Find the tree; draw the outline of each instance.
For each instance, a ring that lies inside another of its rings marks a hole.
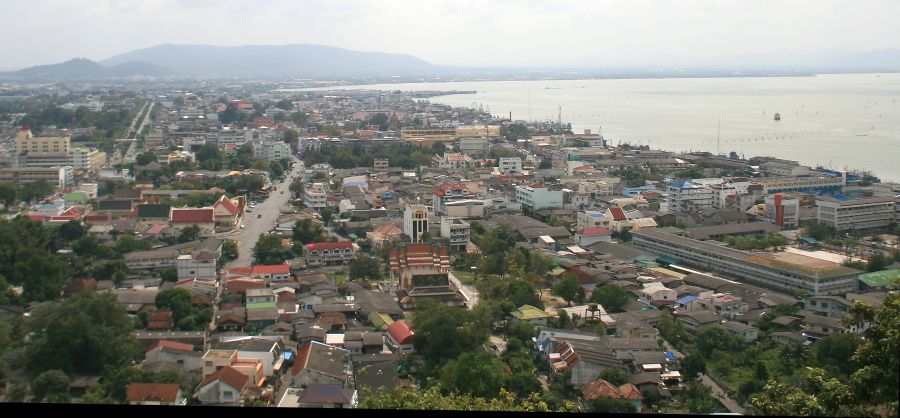
[[[489,399],[496,397],[506,382],[503,363],[496,357],[488,352],[481,351],[476,353],[466,352],[454,359],[448,361],[441,369],[439,382],[448,393],[455,391]]]
[[[163,282],[178,282],[178,275],[177,268],[173,267],[163,269],[159,271],[160,277]]]
[[[69,391],[70,379],[63,370],[53,369],[42,373],[32,382],[31,391],[34,397],[34,402],[39,402],[46,401],[54,403],[68,403],[70,399]]]
[[[156,296],[155,301],[156,307],[161,310],[168,310],[173,312],[173,322],[177,323],[182,319],[192,314],[192,296],[190,290],[183,288],[174,288],[159,292]]]
[[[137,251],[145,251],[151,249],[152,245],[149,241],[136,240],[132,234],[122,234],[118,236],[115,246],[116,255],[121,256],[127,253]]]
[[[65,266],[58,258],[46,252],[26,247],[22,247],[16,254],[16,261],[14,267],[15,274],[13,283],[23,285],[23,298],[27,301],[45,301],[59,298],[66,281]]]
[[[222,258],[229,261],[237,259],[239,255],[239,250],[237,241],[225,239],[223,243],[222,252]]]
[[[727,352],[737,352],[743,349],[744,343],[740,337],[726,334],[722,329],[716,326],[707,326],[700,329],[694,339],[694,343],[697,350],[703,357],[710,358],[714,350],[719,350]]]
[[[599,374],[598,378],[605,380],[613,385],[618,386],[628,383],[629,379],[627,374],[619,368],[611,367],[606,369],[605,369]]]
[[[551,412],[547,403],[541,400],[539,394],[532,394],[523,399],[518,399],[510,393],[504,389],[500,389],[498,396],[491,400],[458,393],[443,394],[440,385],[434,385],[425,390],[415,387],[398,386],[390,390],[383,387],[375,390],[365,386],[362,390],[360,408],[365,409],[400,410],[451,410],[476,411]],[[558,410],[562,412],[572,412],[577,411],[577,405],[571,402],[566,402]]]
[[[680,364],[680,367],[686,378],[692,379],[698,376],[698,374],[706,372],[706,362],[703,357],[697,354],[689,354],[689,355],[679,360]]]
[[[868,259],[866,271],[870,272],[874,272],[878,271],[883,270],[893,261],[891,257],[885,256],[882,252],[877,252]]]
[[[73,220],[63,224],[58,227],[57,232],[58,236],[65,242],[70,242],[78,239],[85,235],[86,229],[78,222]]]
[[[7,207],[17,203],[17,198],[18,190],[15,184],[9,183],[0,183],[0,203]]]
[[[589,402],[589,406],[590,412],[599,413],[635,413],[636,411],[634,404],[628,400],[622,399],[617,399],[600,396]]]
[[[201,230],[199,226],[195,224],[191,225],[191,226],[184,228],[179,232],[178,241],[180,243],[185,243],[198,240],[200,238],[200,234]]]
[[[330,208],[325,208],[321,209],[319,213],[323,222],[326,226],[329,225],[331,218],[332,220],[333,214],[333,210]]]
[[[150,151],[146,151],[137,155],[135,159],[136,164],[140,166],[145,166],[151,162],[157,161],[157,157],[156,153],[151,150]]]
[[[717,400],[712,397],[710,389],[695,380],[688,383],[688,390],[679,396],[684,404],[691,413],[707,414],[721,411],[723,409]]]
[[[598,336],[606,336],[607,334],[607,328],[605,324],[601,321],[598,321],[593,327],[593,329],[594,333]]]
[[[283,264],[283,262],[292,256],[291,251],[282,245],[282,236],[275,234],[261,234],[253,251],[255,259],[261,264]]]
[[[28,384],[17,382],[10,382],[8,386],[7,392],[5,398],[5,402],[10,403],[23,403],[29,397],[30,391]]]
[[[381,280],[382,265],[380,260],[376,258],[364,255],[360,255],[357,259],[353,260],[349,263],[349,275],[351,279],[356,279],[365,278],[373,280]]]
[[[309,243],[313,243],[320,242],[324,240],[325,231],[322,225],[309,219],[302,219],[297,221],[292,229],[292,238],[294,242]]]
[[[551,160],[548,160],[542,159],[538,166],[539,171],[540,170],[546,169],[550,169],[554,166],[553,165]]]
[[[531,394],[538,394],[542,392],[543,387],[538,377],[535,373],[529,360],[529,366],[531,366],[533,370],[523,371],[518,371],[509,376],[508,380],[504,386],[521,398],[525,398]]]
[[[557,285],[552,288],[552,293],[564,299],[570,306],[572,302],[580,302],[584,297],[584,291],[579,281],[575,275],[570,273],[566,273]]]
[[[414,341],[415,348],[426,360],[435,364],[440,364],[450,359],[458,357],[462,353],[475,350],[486,340],[489,334],[488,326],[470,311],[444,305],[429,299],[417,303],[417,311],[413,321],[413,328],[416,334]]]
[[[842,373],[849,376],[856,368],[851,359],[861,342],[860,337],[852,333],[842,333],[829,335],[819,340],[813,346],[814,355],[817,363],[823,367],[837,369]]]
[[[71,373],[97,374],[107,367],[116,367],[130,363],[139,353],[137,342],[131,334],[134,323],[112,294],[98,294],[86,292],[77,294],[60,303],[52,303],[43,308],[33,319],[30,328],[32,335],[31,344],[26,354],[26,369],[35,372],[57,369]]]
[[[869,325],[863,335],[863,339],[852,358],[859,367],[850,377],[855,387],[864,388],[864,392],[860,394],[860,398],[865,401],[891,404],[893,415],[898,413],[898,397],[900,381],[900,293],[891,290],[884,299],[880,308],[874,311],[871,306],[859,301],[853,302],[846,322],[866,323]]]
[[[612,284],[607,284],[594,289],[589,299],[589,302],[596,303],[604,307],[605,311],[612,313],[624,311],[625,306],[628,301],[627,293],[622,287]]]
[[[96,280],[112,280],[117,273],[128,273],[128,267],[123,259],[117,259],[115,260],[111,260],[96,266],[93,270],[93,275]]]
[[[378,125],[380,131],[384,131],[388,129],[388,124],[389,118],[387,114],[383,113],[378,113],[371,116],[368,122],[373,125]]]

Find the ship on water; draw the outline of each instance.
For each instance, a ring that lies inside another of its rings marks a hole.
[[[775,121],[779,121],[781,120],[781,116],[780,113],[776,112],[774,115],[774,119]]]

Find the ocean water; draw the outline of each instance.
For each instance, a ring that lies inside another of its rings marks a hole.
[[[736,152],[746,157],[767,155],[835,169],[858,169],[870,171],[884,181],[900,181],[900,74],[852,74],[805,77],[645,79],[510,81],[385,84],[343,88],[411,91],[434,90],[474,90],[478,93],[432,97],[432,102],[464,107],[482,107],[499,116],[511,116],[517,120],[557,120],[561,107],[562,121],[571,123],[576,133],[586,129],[602,133],[610,143],[649,144],[651,148],[678,151]],[[774,121],[775,112],[780,112],[781,121]]]

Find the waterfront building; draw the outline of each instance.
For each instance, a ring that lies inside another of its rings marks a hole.
[[[893,198],[887,197],[877,197],[846,200],[833,197],[827,196],[816,198],[817,214],[817,222],[833,227],[838,231],[853,230],[867,230],[885,228],[895,220],[895,203]]]

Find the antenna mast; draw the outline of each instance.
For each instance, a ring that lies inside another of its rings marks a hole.
[[[562,134],[563,132],[561,120],[561,106],[559,106],[558,109],[558,117],[559,133]]]
[[[717,156],[719,156],[721,155],[720,146],[720,132],[721,128],[720,117],[717,124]]]

